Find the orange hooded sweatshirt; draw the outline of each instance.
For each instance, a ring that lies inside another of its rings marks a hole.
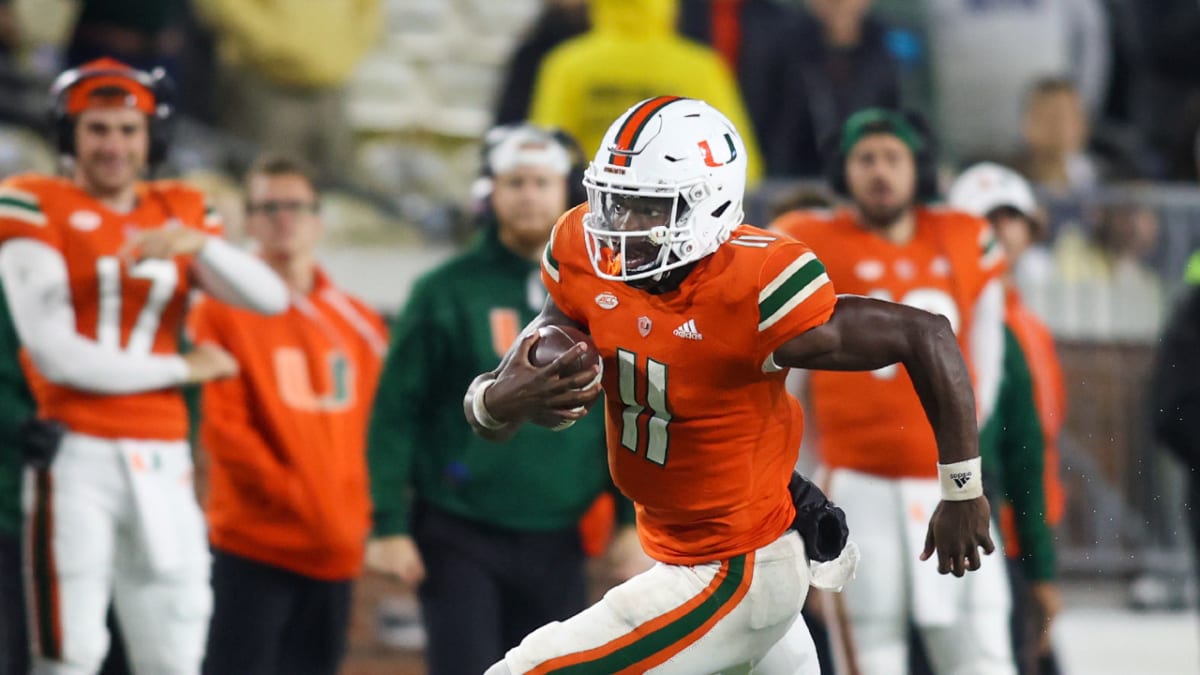
[[[294,295],[287,311],[277,316],[262,316],[206,297],[189,317],[195,343],[214,342],[229,351],[241,365],[238,376],[204,385],[199,442],[209,459],[209,489],[206,507],[212,545],[220,550],[321,580],[350,580],[361,572],[365,544],[370,528],[370,505],[366,466],[366,428],[386,348],[386,329],[379,316],[360,302],[337,290],[319,270],[313,291],[306,296]]]

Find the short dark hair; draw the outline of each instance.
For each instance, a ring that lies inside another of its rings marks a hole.
[[[296,157],[274,153],[264,153],[256,158],[245,174],[247,184],[252,177],[259,175],[271,177],[286,176],[298,176],[302,178],[309,184],[315,195],[319,196],[319,189],[316,179],[316,172],[308,163]]]
[[[1065,93],[1079,95],[1079,88],[1072,79],[1062,76],[1044,76],[1035,80],[1028,90],[1025,99],[1025,109],[1029,108],[1035,99],[1048,95]]]

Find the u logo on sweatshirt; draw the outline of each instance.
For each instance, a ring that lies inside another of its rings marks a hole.
[[[309,359],[303,350],[291,347],[280,347],[274,351],[274,362],[277,386],[283,403],[294,410],[309,412],[339,412],[352,407],[355,399],[354,367],[340,351],[332,350],[325,354],[323,370],[315,373],[311,372]]]

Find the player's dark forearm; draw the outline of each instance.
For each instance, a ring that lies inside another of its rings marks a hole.
[[[912,320],[906,325],[906,354],[902,359],[935,434],[938,448],[939,463],[949,464],[978,456],[978,431],[972,382],[960,348],[948,321],[942,316],[922,312],[914,315]]]

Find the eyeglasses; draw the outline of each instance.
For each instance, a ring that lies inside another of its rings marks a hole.
[[[284,212],[293,214],[314,213],[318,211],[318,204],[315,202],[295,201],[280,201],[273,200],[255,203],[247,203],[246,208],[247,214],[260,214],[271,216]]]

